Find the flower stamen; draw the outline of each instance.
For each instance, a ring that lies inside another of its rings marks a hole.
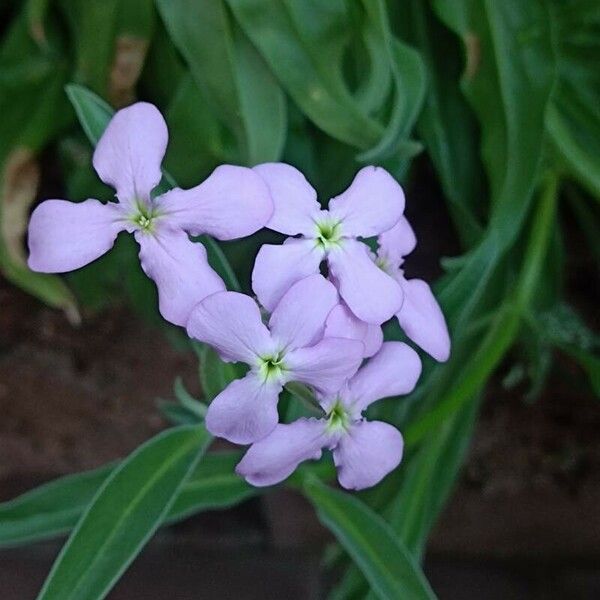
[[[148,233],[152,233],[155,226],[155,220],[158,215],[154,208],[149,208],[144,204],[138,201],[136,204],[137,211],[131,218],[139,230]]]
[[[283,361],[283,353],[281,352],[276,353],[276,354],[260,357],[259,368],[260,377],[265,381],[280,379],[283,374],[287,369]]]
[[[341,239],[341,222],[323,221],[316,224],[316,229],[317,231],[316,236],[317,244],[324,249],[328,249],[334,246],[339,246]]]
[[[330,433],[339,433],[347,431],[350,424],[350,416],[346,408],[339,399],[333,404],[333,405],[327,415],[327,431]]]

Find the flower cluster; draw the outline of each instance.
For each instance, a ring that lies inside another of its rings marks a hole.
[[[230,383],[210,404],[205,418],[209,432],[238,444],[251,444],[236,471],[256,486],[276,484],[290,475],[301,461],[320,458],[323,449],[331,449],[341,485],[352,490],[373,486],[400,463],[403,446],[400,432],[386,422],[366,421],[362,413],[377,399],[411,393],[421,373],[419,354],[404,342],[383,342],[382,323],[396,316],[407,337],[440,362],[449,358],[450,342],[444,317],[428,285],[421,280],[404,278],[403,258],[415,248],[416,238],[404,215],[404,193],[396,181],[382,167],[361,168],[349,188],[322,208],[312,187],[298,170],[288,164],[270,163],[251,168],[220,165],[203,183],[189,190],[175,189],[161,195],[152,194],[162,178],[160,165],[168,142],[167,126],[158,110],[148,103],[137,103],[116,113],[94,151],[93,165],[102,180],[116,189],[117,202],[47,200],[34,209],[29,226],[29,267],[40,272],[65,272],[79,268],[109,251],[121,230],[134,234],[143,270],[157,284],[160,312],[167,321],[186,327],[189,337],[211,345],[224,361],[246,363],[247,375]],[[289,236],[281,245],[262,245],[252,271],[252,286],[258,302],[246,295],[229,291],[208,263],[204,247],[188,237],[204,234],[226,241],[249,235],[265,227]],[[278,401],[285,384],[298,381],[311,389],[323,415],[319,418],[302,418],[290,423],[279,423]],[[367,243],[370,238],[378,247],[376,254]]]

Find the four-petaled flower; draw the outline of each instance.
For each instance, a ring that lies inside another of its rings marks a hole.
[[[356,372],[363,358],[363,345],[360,341],[338,338],[323,338],[324,326],[328,315],[337,304],[338,296],[334,286],[321,275],[311,275],[292,285],[280,300],[270,316],[268,327],[263,324],[259,307],[249,296],[234,292],[220,292],[207,297],[192,311],[187,328],[190,337],[212,345],[224,361],[244,362],[251,368],[244,378],[233,381],[211,402],[206,417],[206,428],[215,435],[240,444],[252,443],[266,436],[277,426],[278,418],[277,406],[279,395],[285,383],[295,381],[307,384],[319,393],[327,395],[335,392]]]
[[[315,191],[299,170],[282,163],[266,163],[253,168],[269,186],[275,209],[266,227],[278,232],[291,236],[282,245],[263,245],[257,256],[252,276],[253,289],[262,305],[271,310],[294,282],[319,271],[320,265],[326,259],[330,278],[336,285],[343,300],[357,318],[367,323],[378,325],[392,317],[401,307],[403,299],[402,289],[396,280],[374,265],[367,245],[356,238],[374,237],[392,228],[402,216],[404,208],[404,195],[401,187],[389,173],[378,167],[366,167],[360,170],[347,190],[329,201],[329,210],[321,210]]]
[[[262,228],[271,216],[273,208],[268,189],[260,177],[249,168],[221,165],[201,184],[189,190],[175,189],[153,199],[152,192],[161,180],[161,164],[168,142],[167,126],[160,112],[151,104],[140,102],[119,111],[115,114],[97,145],[93,158],[93,166],[102,180],[116,189],[118,202],[103,203],[93,199],[78,203],[61,200],[48,200],[39,205],[32,214],[29,227],[30,269],[42,272],[67,272],[81,267],[98,258],[112,247],[119,232],[126,231],[133,234],[140,247],[140,258],[143,271],[157,283],[160,311],[164,318],[178,325],[184,325],[194,305],[208,295],[225,289],[224,283],[208,264],[205,248],[200,244],[191,242],[188,235],[207,234],[222,240],[227,240],[247,236]]]
[[[396,279],[404,293],[404,301],[401,308],[396,315],[400,325],[410,339],[438,361],[443,362],[449,358],[450,352],[450,339],[444,316],[429,286],[425,281],[418,279],[406,279],[403,270],[404,257],[412,252],[416,245],[416,237],[407,219],[403,215],[398,223],[390,230],[380,235],[378,239],[379,247],[376,260],[377,265],[383,270]]]
[[[386,342],[375,356],[352,377],[338,393],[325,395],[320,402],[326,415],[322,418],[301,418],[289,424],[278,424],[271,434],[251,446],[236,468],[236,472],[256,487],[276,484],[287,478],[302,461],[320,459],[324,447],[332,450],[340,484],[347,489],[361,489],[375,485],[399,464],[402,458],[403,442],[400,432],[389,424],[379,421],[366,421],[361,414],[371,404],[379,399],[408,393],[412,391],[421,373],[421,362],[415,351],[402,342]]]

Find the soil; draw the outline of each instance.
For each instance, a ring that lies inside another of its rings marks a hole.
[[[0,498],[5,499],[39,482],[66,473],[94,467],[127,454],[144,440],[166,425],[155,405],[156,398],[171,398],[173,379],[180,374],[191,391],[197,391],[196,360],[192,355],[179,352],[170,346],[161,330],[144,324],[120,307],[84,319],[81,327],[73,328],[60,312],[49,309],[0,279],[0,415],[0,443],[2,459],[0,463]]]

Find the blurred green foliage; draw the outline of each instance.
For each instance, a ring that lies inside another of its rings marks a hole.
[[[589,293],[598,282],[600,173],[600,5],[597,0],[389,0],[173,0],[13,0],[0,6],[3,30],[0,51],[0,268],[8,279],[77,320],[80,306],[96,309],[127,297],[136,310],[151,319],[157,317],[154,286],[140,273],[134,241],[122,235],[112,253],[66,278],[31,273],[24,264],[24,238],[28,212],[38,199],[52,195],[76,200],[111,197],[90,168],[91,149],[72,109],[91,139],[107,106],[75,86],[70,101],[63,87],[68,83],[82,84],[116,109],[139,98],[155,102],[165,115],[172,135],[164,165],[180,186],[195,185],[222,161],[247,165],[283,159],[303,170],[324,199],[342,190],[362,163],[384,165],[408,187],[408,205],[419,203],[420,178],[431,167],[441,189],[438,208],[448,214],[462,254],[443,261],[445,273],[435,285],[452,332],[453,350],[450,362],[437,366],[426,360],[423,381],[411,396],[372,407],[375,414],[398,425],[406,433],[406,462],[376,489],[359,495],[369,516],[373,508],[387,520],[386,544],[400,544],[420,560],[429,532],[451,490],[469,442],[484,387],[512,347],[516,349],[506,385],[527,382],[531,399],[541,390],[556,348],[581,365],[595,393],[600,393],[599,340],[565,297],[565,274],[569,258],[564,241],[564,215],[576,223],[580,248],[590,256]],[[385,568],[352,551],[343,522],[335,523],[323,504],[319,509],[345,546],[329,553],[330,563],[348,565],[346,550],[362,569],[350,566],[332,595],[339,600],[386,593],[367,587]],[[246,291],[253,256],[260,244],[277,236],[264,231],[250,239],[221,246]],[[210,397],[233,375],[222,370],[214,356],[201,353],[206,361],[202,376]],[[399,329],[390,324],[385,337],[401,340]]]

